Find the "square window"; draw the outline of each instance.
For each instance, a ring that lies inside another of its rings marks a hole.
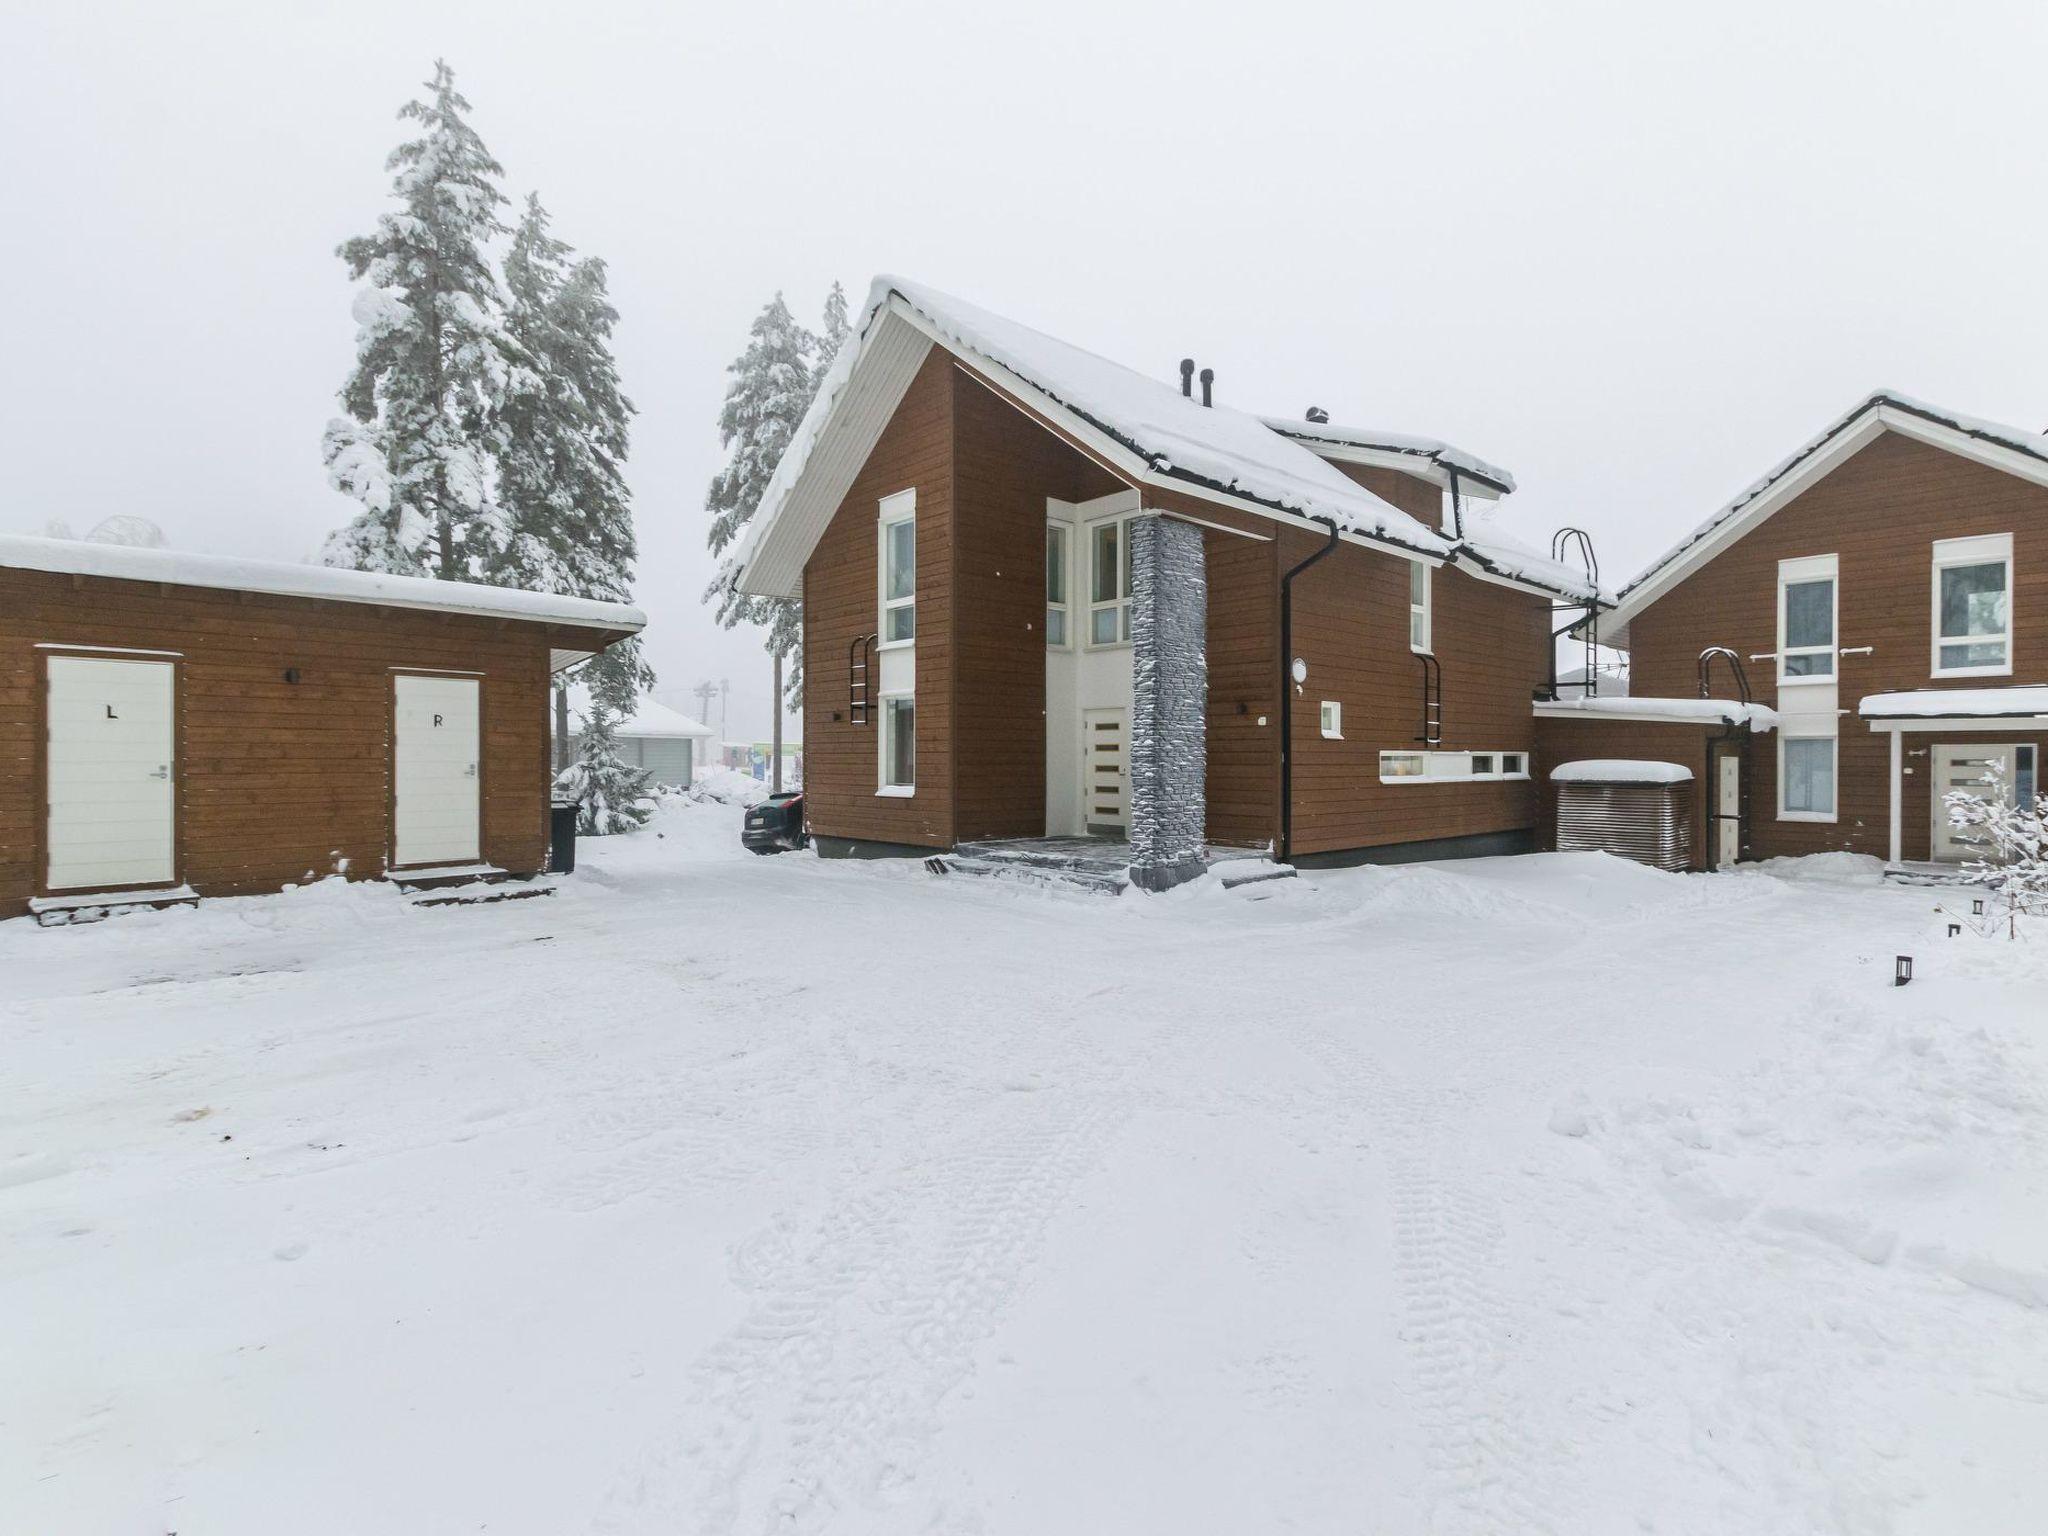
[[[1934,553],[1935,673],[1968,675],[2011,672],[2011,624],[2012,548],[2010,535],[1935,542]]]
[[[1331,739],[1342,739],[1341,718],[1341,703],[1337,701],[1321,701],[1320,712],[1320,730],[1323,737]]]
[[[1527,764],[1526,753],[1506,753],[1501,756],[1502,774],[1509,776],[1518,776],[1527,774]]]
[[[1471,770],[1474,777],[1491,776],[1496,772],[1494,754],[1478,753],[1471,757]]]

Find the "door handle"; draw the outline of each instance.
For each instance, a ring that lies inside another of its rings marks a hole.
[[[477,764],[471,763],[465,768],[465,776],[474,777],[477,775]]]
[[[160,765],[147,776],[155,779],[164,780],[168,779],[169,774],[168,765]]]

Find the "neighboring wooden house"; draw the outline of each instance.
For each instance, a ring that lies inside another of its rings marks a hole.
[[[1623,590],[1600,624],[1600,641],[1630,651],[1633,694],[1695,693],[1703,652],[1720,647],[1741,662],[1758,701],[1775,709],[1779,729],[1755,736],[1721,772],[1740,779],[1744,856],[1764,857],[1844,850],[1880,855],[1894,866],[1917,860],[1957,861],[1972,852],[1950,829],[1942,798],[1951,789],[1979,793],[1986,766],[2001,767],[2011,793],[2034,795],[2048,738],[2048,439],[1880,391],[1871,395],[1715,515]],[[1582,720],[1545,729],[1548,756],[1620,757],[1640,723]]]
[[[1134,880],[1156,887],[1200,871],[1205,843],[1272,847],[1283,860],[1401,859],[1529,848],[1536,828],[1531,695],[1550,675],[1552,601],[1590,596],[1586,579],[1495,534],[1477,511],[1513,488],[1508,474],[1436,441],[1253,416],[1214,404],[1207,370],[1197,399],[1187,363],[1178,389],[914,283],[883,277],[771,483],[742,555],[742,591],[805,601],[806,816],[822,852],[927,852],[983,840],[1092,836],[1129,839]]]
[[[0,537],[0,914],[264,891],[338,872],[360,879],[405,870],[411,879],[537,873],[546,863],[549,801],[548,712],[550,675],[641,629],[644,617],[632,607],[455,583],[70,541]]]

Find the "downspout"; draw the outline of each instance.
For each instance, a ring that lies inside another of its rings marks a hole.
[[[1459,540],[1463,540],[1465,533],[1462,515],[1462,504],[1459,488],[1458,472],[1455,467],[1445,465],[1449,478],[1449,493],[1451,498],[1453,518],[1453,535]]]
[[[1276,854],[1276,862],[1287,863],[1291,855],[1292,791],[1292,698],[1295,685],[1292,673],[1293,654],[1291,596],[1295,578],[1334,552],[1339,543],[1340,531],[1334,520],[1326,517],[1316,517],[1329,531],[1328,543],[1284,573],[1281,579],[1280,641],[1282,677],[1282,693],[1280,713],[1280,785],[1281,803],[1280,832]]]

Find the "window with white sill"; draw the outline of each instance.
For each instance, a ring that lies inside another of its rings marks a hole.
[[[1778,592],[1778,676],[1781,684],[1832,680],[1836,671],[1838,599],[1838,564],[1835,555],[1780,561]]]
[[[916,630],[916,524],[914,491],[905,491],[882,500],[879,525],[880,609],[879,631],[882,645],[905,644],[914,641]]]
[[[879,794],[909,795],[914,789],[916,751],[915,728],[915,700],[913,696],[893,695],[882,699],[881,761]]]
[[[1432,573],[1429,567],[1419,561],[1411,561],[1409,565],[1409,640],[1411,651],[1419,653],[1430,653],[1432,649]]]
[[[2008,675],[2012,670],[2011,594],[2013,585],[2013,536],[2005,535],[1943,541],[1933,544],[1933,645],[1932,674],[1937,677]]]
[[[1127,643],[1130,639],[1131,570],[1128,533],[1130,518],[1114,518],[1091,524],[1088,533],[1090,553],[1088,644],[1092,647]]]
[[[1053,648],[1066,648],[1069,644],[1069,528],[1063,523],[1048,523],[1046,537],[1046,644]]]

